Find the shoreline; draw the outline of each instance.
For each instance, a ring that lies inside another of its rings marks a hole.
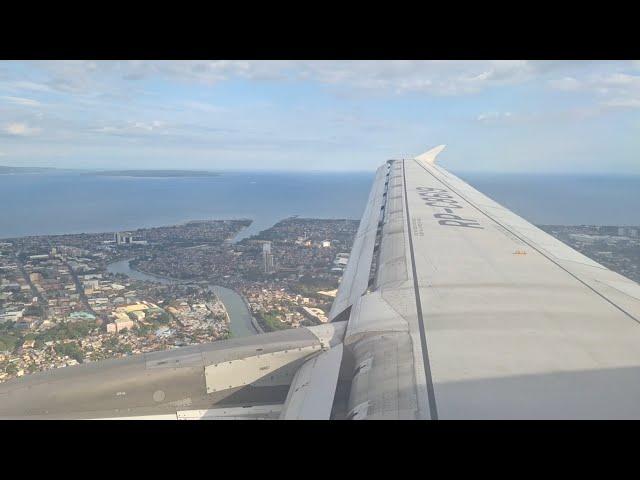
[[[231,218],[209,218],[205,219],[199,218],[188,218],[171,222],[161,222],[149,224],[142,223],[134,227],[119,226],[115,228],[99,227],[95,229],[90,228],[76,231],[62,231],[51,233],[27,233],[18,235],[4,236],[0,236],[0,241],[8,241],[24,239],[36,237],[57,237],[77,235],[109,235],[113,237],[114,232],[146,230],[160,228],[181,227],[191,223],[208,222],[241,222],[250,221],[249,225],[243,227],[231,238],[224,240],[226,242],[231,242],[242,232],[246,229],[251,227],[255,220],[251,218],[239,216],[235,216]],[[1,231],[0,235],[4,235]]]
[[[253,315],[251,311],[251,308],[249,303],[245,296],[241,293],[238,292],[234,289],[229,288],[238,294],[242,299],[248,311],[251,316],[251,321],[258,334],[267,333],[260,325],[259,323]],[[230,287],[225,287],[228,288]]]

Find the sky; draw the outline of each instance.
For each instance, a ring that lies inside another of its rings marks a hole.
[[[0,165],[111,169],[146,168],[233,170],[371,171],[388,159],[412,157],[438,144],[448,145],[438,160],[452,171],[483,172],[589,173],[640,174],[640,61],[471,61],[0,61]]]

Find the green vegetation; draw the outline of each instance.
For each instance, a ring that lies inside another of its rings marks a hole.
[[[15,325],[15,322],[11,321],[6,321],[8,322],[0,323],[0,333],[12,331]]]
[[[15,322],[10,321],[0,324],[0,352],[5,351],[13,351],[28,336],[23,336],[22,332],[15,328]],[[29,338],[35,338],[31,334]]]
[[[4,334],[0,336],[0,351],[13,351],[20,338],[13,335]]]
[[[277,314],[274,311],[264,314],[257,313],[256,316],[258,320],[266,330],[271,331],[282,330],[290,328],[288,325],[280,321]]]
[[[168,324],[171,320],[172,317],[165,311],[163,310],[158,316],[153,319],[155,321],[161,324]]]
[[[148,335],[148,334],[153,332],[156,328],[157,327],[152,324],[146,324],[138,323],[137,326],[138,334],[141,335]]]
[[[23,315],[27,316],[41,316],[43,312],[43,308],[41,306],[37,305],[29,305],[25,307]]]
[[[104,341],[103,345],[104,345],[105,349],[110,350],[117,350],[117,349],[119,345],[119,341],[118,337],[114,333],[111,337]]]
[[[132,354],[132,349],[130,345],[123,343],[121,343],[119,338],[117,335],[113,335],[102,344],[108,350],[110,350],[116,353],[123,354]]]
[[[315,278],[309,275],[304,275],[294,287],[295,293],[304,296],[326,301],[326,298],[316,293],[319,291],[329,291],[338,288],[339,284],[337,279],[329,278],[324,279],[322,278]]]
[[[65,343],[59,344],[54,347],[57,354],[63,356],[68,356],[74,359],[80,363],[84,362],[83,361],[83,354],[79,346],[74,342]]]
[[[97,322],[90,320],[85,321],[65,322],[57,325],[35,336],[36,342],[43,342],[70,339],[77,339],[85,337],[94,329],[97,328]]]
[[[16,374],[18,370],[17,366],[13,363],[11,363],[9,362],[5,368],[5,372],[10,375],[12,375]]]
[[[97,328],[97,323],[91,319],[85,321],[67,322],[61,323],[47,330],[37,333],[30,332],[24,333],[16,329],[14,322],[6,322],[0,325],[0,351],[12,351],[26,340],[35,340],[37,348],[41,348],[46,342],[53,341],[60,341],[70,339],[78,339],[86,337],[91,331]]]

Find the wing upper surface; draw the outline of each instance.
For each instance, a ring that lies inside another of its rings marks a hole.
[[[570,248],[490,199],[442,168],[419,160],[404,160],[403,164],[407,213],[413,247],[408,253],[415,268],[417,297],[420,303],[436,406],[440,418],[599,418],[640,416],[640,286],[607,269]]]
[[[405,418],[428,419],[480,418],[640,418],[640,286],[582,255],[474,189],[459,178],[433,163],[440,147],[414,159],[387,162],[384,180],[376,180],[382,191],[375,184],[370,198],[381,199],[381,216],[373,239],[373,219],[360,226],[372,236],[373,254],[350,262],[350,278],[372,272],[368,286],[352,290],[344,278],[341,309],[351,306],[344,345],[354,358],[355,367],[348,406],[350,418]]]

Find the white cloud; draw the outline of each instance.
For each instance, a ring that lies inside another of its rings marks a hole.
[[[43,83],[34,82],[30,81],[19,80],[15,81],[4,81],[0,83],[0,87],[7,90],[12,92],[27,91],[46,92],[50,92],[51,88],[47,85]]]
[[[604,102],[602,106],[613,108],[640,108],[640,97],[638,98],[617,98]]]
[[[626,62],[452,61],[77,61],[69,62],[31,62],[14,66],[11,62],[0,62],[5,72],[0,77],[0,138],[13,135],[15,150],[4,149],[14,162],[27,157],[28,147],[47,160],[57,150],[61,160],[68,156],[78,162],[111,162],[118,158],[140,165],[146,152],[153,152],[146,161],[191,162],[183,152],[224,159],[228,156],[250,163],[269,152],[275,165],[298,167],[299,158],[316,158],[328,167],[344,167],[334,158],[357,156],[363,166],[390,152],[421,151],[423,142],[435,141],[456,145],[486,142],[488,150],[499,141],[507,145],[515,135],[531,142],[532,132],[540,132],[541,141],[562,131],[568,137],[575,134],[592,145],[614,134],[609,129],[593,130],[598,116],[607,115],[606,121],[620,122],[615,134],[634,136],[627,123],[635,121],[630,113],[621,109],[640,108],[639,65]],[[36,108],[31,102],[40,101],[45,108]],[[232,88],[217,88],[227,80]]]
[[[299,67],[301,77],[313,79],[325,84],[345,86],[365,90],[388,90],[398,93],[408,93],[415,92],[436,95],[461,95],[475,93],[492,86],[518,83],[530,79],[536,67],[528,61],[318,61],[316,62],[303,62]]]
[[[36,127],[31,127],[25,123],[17,122],[5,124],[4,130],[8,135],[17,136],[29,136],[34,135],[40,132],[40,129]]]
[[[39,61],[29,63],[38,73],[34,81],[22,79],[11,83],[14,89],[19,84],[27,90],[45,90],[97,98],[103,96],[132,98],[132,84],[148,78],[157,78],[184,83],[212,85],[234,78],[242,78],[250,80],[311,81],[337,89],[367,93],[419,94],[439,96],[465,95],[477,93],[492,87],[521,84],[534,80],[547,81],[552,88],[563,90],[575,90],[581,88],[585,72],[610,72],[613,68],[634,69],[634,62],[594,62],[503,60],[438,61],[374,60],[271,61],[267,60],[220,60],[216,61]],[[554,75],[560,77],[550,79]]]
[[[572,77],[564,77],[557,79],[553,79],[549,81],[549,85],[554,89],[565,91],[575,91],[581,88],[582,84],[576,79]]]
[[[46,76],[46,81],[33,82],[29,81],[13,82],[13,87],[21,86],[28,90],[51,90],[64,93],[98,95],[103,92],[113,94],[116,87],[125,92],[130,86],[130,82],[152,77],[160,77],[176,81],[212,85],[236,77],[252,80],[310,80],[327,85],[365,91],[387,91],[395,93],[405,93],[416,92],[434,95],[459,95],[475,93],[491,86],[513,84],[529,80],[539,71],[552,69],[548,64],[525,61],[357,61],[265,61],[223,60],[217,61],[42,61],[30,63]]]
[[[186,101],[183,105],[189,109],[209,113],[221,113],[227,110],[226,109],[209,103],[196,101]]]
[[[488,112],[482,113],[477,116],[477,120],[481,122],[485,122],[505,119],[509,119],[512,115],[511,112],[497,112],[491,111],[493,112]]]
[[[617,86],[627,86],[635,84],[640,84],[640,77],[627,74],[619,73],[614,73],[604,77],[601,82],[608,85]]]
[[[612,72],[603,72],[587,75],[583,78],[579,80],[571,77],[566,77],[550,81],[549,84],[552,88],[563,91],[578,92],[594,96],[600,107],[609,108],[638,108],[640,105],[640,75],[634,75],[618,71]]]
[[[37,107],[43,105],[36,100],[31,99],[27,98],[10,96],[3,96],[2,99],[9,103],[25,106]]]
[[[167,126],[165,122],[157,120],[147,122],[139,121],[130,121],[123,124],[103,126],[91,129],[91,132],[118,135],[137,135],[149,133],[162,133]]]

